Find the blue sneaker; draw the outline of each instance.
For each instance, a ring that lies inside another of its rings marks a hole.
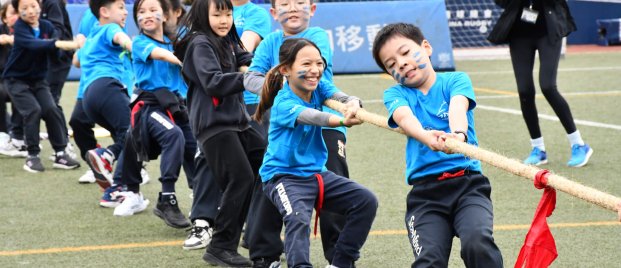
[[[548,163],[547,156],[546,152],[539,149],[540,148],[534,147],[529,156],[523,162],[524,164],[531,165],[539,166],[540,165],[546,164]]]
[[[572,146],[571,157],[569,161],[567,163],[568,166],[573,167],[581,167],[587,164],[593,152],[593,149],[587,144],[583,144],[585,145],[574,145]]]
[[[115,208],[119,205],[120,205],[124,198],[120,193],[123,191],[122,187],[119,185],[113,185],[107,188],[106,188],[99,202],[100,206],[110,208]]]

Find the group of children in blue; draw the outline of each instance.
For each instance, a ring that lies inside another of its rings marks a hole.
[[[141,0],[134,4],[134,19],[142,32],[133,40],[123,31],[128,13],[122,0],[91,0],[89,4],[95,22],[88,22],[89,33],[77,41],[80,47],[72,61],[82,69],[78,97],[70,122],[81,157],[90,165],[116,216],[129,216],[145,210],[150,202],[140,192],[142,162],[161,157],[160,166],[162,187],[154,213],[175,229],[193,226],[192,235],[206,235],[201,230],[208,228],[210,237],[187,249],[208,245],[202,259],[213,265],[232,267],[279,267],[284,248],[288,267],[312,267],[309,252],[313,208],[320,219],[324,254],[331,267],[355,267],[376,215],[378,200],[371,191],[349,177],[345,157],[345,129],[363,123],[355,117],[363,101],[340,91],[332,81],[332,56],[326,32],[308,24],[317,7],[312,0],[273,0],[270,13],[282,25],[282,31],[258,33],[262,40],[252,54],[245,49],[247,39],[235,27],[251,29],[251,22],[233,24],[234,4],[250,4],[245,1],[215,0],[195,0],[186,15],[177,0]],[[451,137],[477,146],[473,112],[476,104],[472,85],[467,75],[460,73],[435,74],[430,61],[431,47],[418,28],[411,24],[398,23],[385,26],[377,35],[373,47],[373,55],[378,65],[398,83],[384,92],[390,127],[400,127],[407,133],[406,182],[414,187],[408,196],[405,221],[415,258],[412,267],[447,266],[453,235],[461,239],[463,261],[470,267],[502,267],[502,256],[492,237],[493,216],[488,179],[482,175],[479,161],[450,153],[443,142]],[[20,114],[26,118],[24,126],[29,153],[36,154],[40,149],[31,136],[43,115],[54,148],[61,156],[67,141],[67,131],[56,105],[44,84],[46,56],[42,54],[55,49],[50,24],[36,16],[40,33],[28,22],[31,18],[21,14],[15,25],[15,42],[4,72],[5,84]],[[194,194],[191,222],[179,211],[174,188],[182,165]],[[36,92],[48,92],[36,101],[45,112],[34,115],[18,104],[21,91],[37,96]],[[99,148],[92,129],[96,123],[109,130],[115,143]],[[135,80],[130,98],[124,78],[126,57],[131,57]],[[237,250],[245,222],[250,259],[241,256]],[[327,98],[346,103],[346,111],[341,114],[322,106]],[[249,93],[260,96],[248,112]],[[39,3],[35,0],[15,0],[19,12],[23,3]],[[284,222],[285,228],[284,246],[279,236]],[[37,66],[37,73],[28,73],[30,66]]]

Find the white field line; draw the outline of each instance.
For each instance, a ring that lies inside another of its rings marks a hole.
[[[574,119],[575,124],[580,125],[594,127],[604,128],[608,129],[621,130],[621,125],[608,124],[599,122],[590,121],[586,120]],[[522,115],[521,111],[519,110],[504,108],[486,105],[477,104],[477,109],[480,109],[504,113],[516,115]],[[539,118],[546,120],[555,121],[560,121],[556,116],[544,114],[539,114]],[[365,104],[376,103],[383,103],[383,100],[379,99],[375,99],[371,100],[365,100],[364,102]],[[513,97],[512,95],[507,97]],[[503,97],[502,95],[498,97]]]
[[[621,66],[602,66],[598,67],[594,67],[562,68],[558,69],[558,72],[573,72],[596,71],[604,71],[621,70]],[[338,79],[350,79],[371,78],[375,78],[384,75],[384,73],[379,73],[377,74],[347,74],[337,75]],[[479,75],[502,74],[513,74],[513,70],[509,70],[505,71],[466,71],[467,74],[472,75]],[[391,79],[391,77],[386,74],[384,78]],[[534,72],[539,72],[535,68]]]
[[[621,90],[611,90],[607,91],[599,91],[577,92],[572,92],[562,93],[563,96],[587,96],[608,95],[617,95],[617,94],[621,95]],[[490,95],[476,96],[476,99],[495,99],[514,98],[518,97],[517,93],[513,94],[505,95]],[[545,97],[541,94],[537,94],[536,97],[538,98],[542,98]]]

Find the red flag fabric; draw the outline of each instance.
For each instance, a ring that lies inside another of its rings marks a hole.
[[[555,260],[558,255],[554,239],[550,231],[546,218],[550,216],[554,210],[556,202],[556,191],[551,187],[547,187],[547,177],[549,174],[549,170],[543,170],[537,173],[535,180],[535,187],[540,189],[545,187],[543,195],[538,206],[530,229],[526,236],[524,245],[521,249],[514,267],[517,268],[534,268],[547,267]]]

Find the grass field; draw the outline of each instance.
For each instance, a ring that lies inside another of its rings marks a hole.
[[[112,210],[99,207],[97,202],[101,194],[96,185],[79,185],[76,179],[86,171],[85,167],[71,171],[52,170],[50,161],[45,160],[46,172],[33,175],[22,170],[23,159],[0,158],[0,249],[0,267],[206,267],[201,258],[203,251],[183,251],[180,246],[187,232],[168,227],[150,212],[160,187],[157,179],[159,161],[149,162],[148,169],[153,181],[142,188],[152,203],[146,212],[127,218],[112,217]],[[540,121],[550,161],[546,168],[576,181],[620,197],[621,153],[621,113],[618,106],[621,101],[621,52],[569,54],[561,61],[558,84],[570,105],[583,137],[596,151],[587,167],[577,169],[565,167],[570,151],[561,123],[547,118],[555,118],[553,112],[543,97],[538,97],[538,109],[542,117]],[[404,226],[405,197],[410,188],[403,182],[405,137],[368,125],[349,130],[347,150],[351,177],[374,191],[380,200],[380,207],[370,236],[362,251],[357,267],[409,267],[412,257]],[[477,92],[476,127],[481,147],[518,159],[526,157],[530,150],[527,131],[519,110],[514,78],[509,60],[457,62],[457,68],[470,74]],[[616,214],[559,192],[556,211],[549,219],[559,254],[552,267],[619,267],[619,242],[621,238],[621,225],[615,222]],[[511,175],[485,164],[484,171],[492,182],[495,219],[495,239],[502,252],[506,266],[513,266],[542,192],[535,189],[530,181]],[[393,82],[381,75],[347,75],[335,77],[337,85],[350,94],[361,97],[369,111],[386,114],[381,98],[383,90]],[[187,213],[191,202],[186,180],[182,175],[177,186],[180,207]],[[62,100],[66,115],[70,116],[77,87],[77,83],[67,83]],[[312,261],[318,268],[327,264],[322,256],[319,238],[312,240]],[[455,239],[450,261],[450,267],[463,267],[459,252],[459,240]],[[44,158],[51,153],[49,143],[44,142]],[[101,144],[108,144],[110,139],[102,139]],[[247,251],[239,249],[246,257]]]

